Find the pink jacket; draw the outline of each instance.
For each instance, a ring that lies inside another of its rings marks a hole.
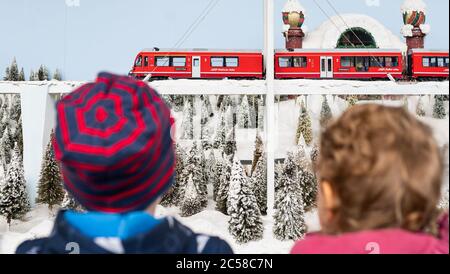
[[[290,254],[449,254],[449,217],[447,213],[439,222],[440,232],[440,236],[437,238],[424,233],[414,233],[399,229],[391,229],[357,232],[344,234],[336,236],[328,235],[317,233],[308,234],[304,240],[297,241]]]

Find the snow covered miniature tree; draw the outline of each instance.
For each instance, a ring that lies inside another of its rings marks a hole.
[[[224,170],[224,166],[225,164],[223,159],[221,155],[220,157],[216,159],[214,167],[214,171],[212,179],[213,191],[213,200],[216,201],[217,199],[217,195],[219,190],[221,177]]]
[[[175,173],[175,177],[174,182],[172,186],[164,195],[160,203],[162,206],[167,207],[178,205],[180,202],[180,189],[184,186],[183,179],[183,174],[187,155],[181,148],[177,143],[175,147],[176,162]]]
[[[350,107],[356,105],[358,102],[358,97],[355,95],[348,95],[346,98],[346,100],[349,108]]]
[[[442,95],[436,95],[435,98],[435,103],[433,109],[433,118],[438,119],[445,119],[447,115],[446,112],[444,104],[445,97]]]
[[[62,76],[60,71],[57,69],[56,69],[53,75],[53,80],[61,81],[62,80]]]
[[[296,141],[297,145],[299,141],[302,135],[305,141],[307,145],[311,144],[313,140],[312,125],[311,119],[307,110],[303,103],[302,104],[299,119],[297,128],[296,139]]]
[[[240,128],[249,128],[250,126],[250,108],[248,102],[248,98],[246,94],[242,99],[242,101],[238,109],[238,124]]]
[[[30,204],[28,198],[26,187],[26,182],[25,182],[23,165],[18,150],[16,145],[12,154],[11,162],[8,167],[7,170],[5,181],[3,185],[0,190],[0,214],[5,216],[9,225],[12,219],[18,219],[24,216],[30,209]]]
[[[298,172],[297,177],[300,187],[303,199],[304,205],[304,210],[307,212],[315,207],[316,203],[317,189],[317,181],[315,176],[313,172],[313,168],[311,163],[312,159],[309,161],[306,155],[306,151],[304,145],[300,144],[293,155],[293,161],[296,165]]]
[[[211,118],[214,114],[210,112],[211,110],[210,108],[211,106],[209,102],[209,97],[204,97],[207,99],[202,100],[201,115],[201,125],[200,138],[204,149],[210,149],[211,147],[211,140],[213,133],[213,129],[211,126],[212,121]]]
[[[216,160],[215,155],[213,150],[210,150],[208,156],[206,160],[206,178],[208,183],[214,184],[214,179],[216,171]]]
[[[181,139],[185,139],[192,140],[194,137],[193,121],[194,115],[194,111],[192,105],[189,101],[186,101],[185,104],[183,112],[182,130],[182,134]]]
[[[264,106],[264,98],[262,95],[261,98],[258,99],[258,103],[257,118],[257,129],[261,131],[264,129],[264,115],[265,111]]]
[[[234,155],[237,149],[237,146],[235,138],[235,134],[234,129],[231,129],[228,133],[226,138],[223,150],[226,155],[230,156]]]
[[[423,97],[421,96],[418,101],[416,108],[416,115],[420,117],[422,117],[426,116],[426,114],[423,103]]]
[[[50,211],[54,205],[59,205],[62,203],[65,194],[62,183],[62,177],[59,166],[55,158],[54,151],[52,144],[52,139],[54,138],[54,134],[52,131],[51,139],[47,145],[42,164],[38,186],[38,196],[35,203],[39,203],[48,204]]]
[[[322,107],[320,117],[320,122],[322,129],[326,128],[332,117],[331,109],[328,103],[328,100],[326,96],[324,96],[324,99],[322,103]]]
[[[19,74],[18,81],[25,81],[25,76],[24,69],[22,68]]]
[[[20,73],[17,64],[15,56],[9,68],[9,72],[8,79],[6,80],[11,81],[19,81]]]
[[[223,213],[224,214],[228,214],[227,211],[227,207],[228,195],[230,183],[232,164],[231,160],[228,156],[224,155],[224,158],[222,162],[223,166],[222,167],[222,171],[220,175],[219,185],[216,196],[216,210]]]
[[[66,191],[65,191],[63,200],[61,204],[61,209],[66,210],[71,210],[75,211],[80,212],[84,211],[84,208],[74,199],[72,195],[71,195]]]
[[[8,124],[7,124],[3,132],[3,134],[0,140],[0,158],[3,162],[3,164],[6,168],[8,166],[11,160],[11,151],[13,148],[12,139],[9,132],[10,132]]]
[[[258,206],[262,215],[267,215],[267,160],[264,154],[262,157],[260,157],[257,163],[255,171],[253,173],[252,177],[254,190],[254,194],[257,200]]]
[[[41,65],[37,73],[38,77],[38,80],[41,81],[48,81],[49,79],[49,73],[47,68],[43,65]]]
[[[290,153],[285,163],[284,172],[281,174],[278,193],[276,196],[274,222],[273,232],[276,238],[280,240],[297,240],[302,238],[306,232],[306,227],[304,217],[304,212],[302,196],[297,180],[297,169],[293,159],[293,155]]]
[[[242,166],[236,156],[233,161],[228,202],[229,206],[228,209],[228,213],[230,217],[229,222],[229,231],[238,243],[249,243],[247,242],[261,239],[263,235],[263,225],[259,208],[250,184],[244,173]]]
[[[306,169],[300,169],[298,174],[298,178],[301,190],[303,203],[303,207],[305,212],[309,212],[311,210],[316,207],[318,188],[317,180],[314,174],[310,171]]]
[[[253,156],[253,158],[251,172],[250,174],[254,174],[253,173],[259,160],[262,155],[264,150],[263,146],[263,142],[259,132],[258,130],[256,135],[255,142],[255,146]]]
[[[310,152],[310,156],[311,162],[312,171],[314,171],[315,172],[318,159],[319,155],[319,148],[317,144],[314,144]]]
[[[190,174],[187,180],[187,182],[184,193],[184,197],[181,206],[181,216],[183,217],[187,217],[192,216],[202,211],[203,208],[201,198],[199,197],[200,195],[196,186],[193,178],[193,174]]]
[[[216,126],[216,130],[213,142],[213,148],[216,149],[223,148],[223,147],[225,144],[226,135],[225,122],[225,117],[223,113],[221,113],[218,120],[218,125]]]
[[[10,75],[10,69],[8,66],[5,71],[5,76],[3,78],[4,81],[9,81]]]
[[[187,169],[190,175],[192,174],[192,178],[197,190],[201,204],[206,208],[207,202],[207,182],[205,179],[205,160],[203,151],[201,146],[195,141],[189,153],[188,159],[189,163]]]
[[[449,209],[449,189],[447,189],[442,195],[442,196],[439,202],[438,208],[444,211],[448,211]]]
[[[21,117],[21,100],[20,95],[13,95],[12,98],[11,102],[11,106],[9,114],[9,120],[13,122],[14,127],[16,127]]]

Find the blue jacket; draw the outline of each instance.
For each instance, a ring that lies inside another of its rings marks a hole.
[[[68,211],[60,211],[56,219],[53,230],[49,237],[27,241],[21,244],[16,250],[16,254],[69,254],[73,253],[80,254],[233,254],[232,249],[227,243],[219,238],[195,233],[174,218],[156,219],[146,213],[133,213],[125,215],[94,213],[76,213]]]

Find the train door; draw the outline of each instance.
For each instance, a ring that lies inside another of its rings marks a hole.
[[[199,56],[193,56],[192,59],[192,78],[201,78],[201,57]]]
[[[320,74],[321,78],[333,78],[333,57],[329,56],[322,56],[321,59],[321,65],[320,70],[321,68],[321,72]]]

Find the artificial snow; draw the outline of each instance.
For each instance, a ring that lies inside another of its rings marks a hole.
[[[411,37],[413,36],[413,32],[414,26],[410,24],[406,24],[402,26],[401,30],[401,34],[405,37]]]
[[[299,0],[288,0],[286,4],[284,6],[282,11],[285,12],[303,12],[304,15],[305,13],[305,8],[297,1]]]
[[[422,24],[418,27],[421,29],[422,33],[426,34],[430,33],[431,29],[431,26],[428,24]]]
[[[425,13],[426,13],[427,5],[421,0],[405,0],[405,1],[401,7],[401,9],[402,13],[416,11],[420,12],[421,11]]]

